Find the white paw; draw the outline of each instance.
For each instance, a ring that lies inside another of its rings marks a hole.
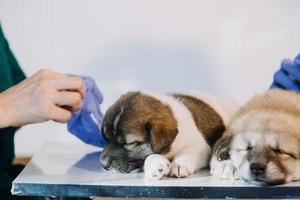
[[[170,170],[170,165],[171,165],[169,160],[163,156],[159,154],[150,154],[146,159],[144,165],[145,179],[148,180],[158,180],[169,174]]]
[[[215,163],[213,167],[211,168],[210,173],[214,176],[219,177],[222,179],[226,179],[235,180],[240,179],[240,176],[237,169],[234,167],[231,160],[223,160],[225,161],[220,161]]]
[[[189,171],[189,167],[184,165],[179,164],[174,162],[171,163],[171,168],[169,176],[171,177],[175,177],[180,178],[186,177],[194,173],[190,170]]]

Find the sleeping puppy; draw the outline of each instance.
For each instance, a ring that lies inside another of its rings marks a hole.
[[[180,177],[185,177],[191,175],[197,170],[207,166],[212,146],[222,135],[231,115],[237,110],[237,106],[233,102],[226,100],[217,100],[202,93],[188,94],[158,95],[139,92],[129,92],[118,99],[107,111],[104,118],[102,129],[102,134],[106,141],[106,144],[100,158],[100,162],[105,169],[125,173],[135,172],[144,170],[146,179],[160,179],[165,176]]]
[[[300,95],[296,93],[282,90],[273,90],[255,97],[242,108],[235,116],[230,123],[228,129],[220,140],[216,144],[213,151],[213,157],[211,161],[211,172],[216,175],[226,178],[234,177],[235,179],[239,176],[245,181],[260,185],[269,185],[282,184],[288,182],[300,180]]]

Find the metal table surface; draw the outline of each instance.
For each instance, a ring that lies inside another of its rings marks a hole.
[[[49,143],[37,152],[18,177],[14,181],[12,187],[12,193],[16,195],[27,196],[68,197],[112,197],[133,198],[135,197],[152,198],[300,198],[300,182],[295,182],[280,186],[260,187],[249,185],[240,181],[227,181],[209,176],[208,170],[201,171],[191,177],[178,179],[174,178],[168,178],[157,181],[144,181],[142,173],[128,174],[122,174],[107,172],[102,168],[99,162],[100,149],[82,144]]]

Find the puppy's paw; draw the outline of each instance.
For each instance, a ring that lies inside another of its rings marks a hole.
[[[174,177],[181,178],[186,177],[194,173],[189,169],[189,167],[184,165],[173,162],[171,164],[171,169],[169,175],[170,177]]]
[[[211,168],[210,173],[214,176],[222,178],[220,179],[232,180],[236,180],[240,179],[240,176],[237,169],[234,167],[231,160],[226,160],[222,161],[215,163],[213,167]]]
[[[158,180],[169,174],[171,164],[169,160],[163,156],[159,154],[150,154],[146,159],[144,165],[145,179],[148,180]]]

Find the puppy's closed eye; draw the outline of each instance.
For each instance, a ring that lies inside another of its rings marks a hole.
[[[125,149],[131,151],[129,150],[134,150],[134,148],[140,145],[144,144],[144,138],[141,136],[134,134],[127,134],[125,138],[125,140],[122,144]]]
[[[287,152],[284,150],[278,147],[273,149],[272,149],[275,154],[279,156],[286,156],[290,157],[294,159],[296,159],[296,156],[294,154]]]
[[[252,151],[253,147],[249,145],[243,148],[236,148],[235,150],[239,152],[247,152]]]
[[[273,151],[277,154],[284,154],[285,153],[282,149],[278,148],[274,148]]]
[[[127,143],[123,144],[124,148],[128,150],[131,150],[135,147],[142,144],[142,142],[130,142],[132,143]]]

